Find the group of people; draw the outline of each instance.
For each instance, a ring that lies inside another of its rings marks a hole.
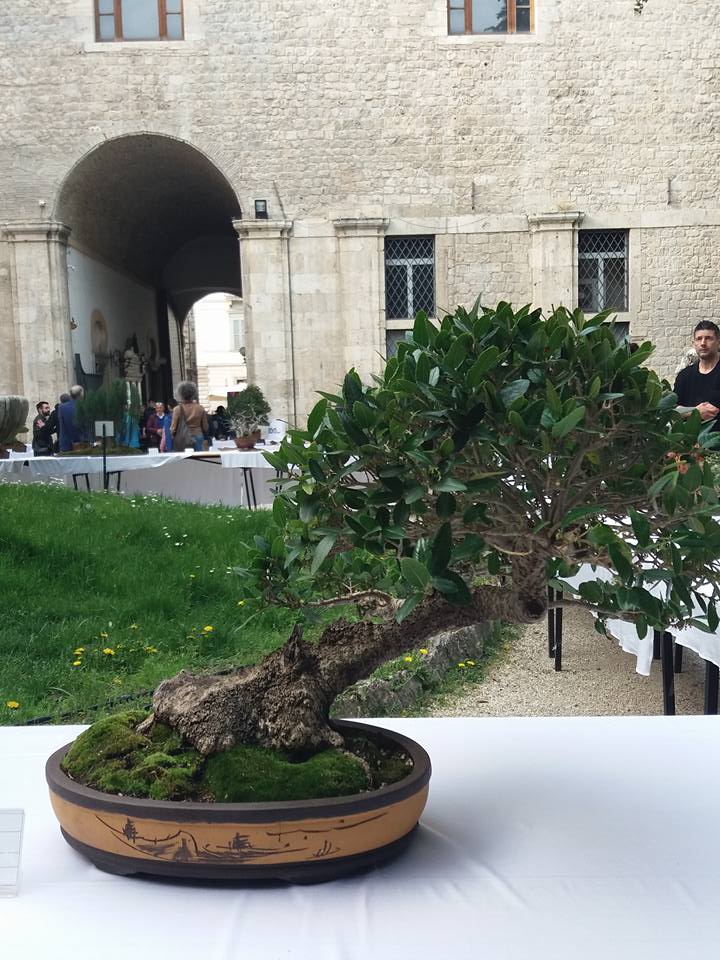
[[[82,397],[84,392],[80,385],[73,385],[68,393],[61,394],[53,409],[48,401],[39,401],[36,405],[36,414],[33,421],[32,438],[32,448],[35,456],[46,456],[72,450],[75,443],[87,440],[76,422],[76,401]]]
[[[199,403],[197,386],[189,381],[184,381],[176,388],[177,400],[173,399],[167,404],[161,401],[148,401],[143,410],[140,421],[140,446],[146,449],[157,449],[161,452],[182,451],[191,447],[197,452],[208,448],[213,439],[228,439],[235,436],[224,406],[218,406],[214,415],[208,415],[204,407]]]

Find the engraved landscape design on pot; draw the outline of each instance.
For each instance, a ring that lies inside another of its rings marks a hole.
[[[71,836],[97,849],[142,859],[230,864],[257,861],[265,863],[294,862],[348,856],[386,845],[410,832],[417,822],[425,804],[427,792],[427,786],[415,794],[398,802],[355,814],[294,821],[290,820],[259,823],[242,823],[240,811],[237,822],[223,823],[194,822],[187,823],[140,818],[125,811],[116,814],[80,806],[52,794],[52,802],[61,825]]]

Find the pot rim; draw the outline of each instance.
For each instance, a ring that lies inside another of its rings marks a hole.
[[[46,764],[46,779],[51,791],[63,799],[80,806],[111,811],[136,811],[136,815],[158,820],[169,820],[227,822],[265,822],[269,820],[302,820],[317,817],[339,816],[375,809],[397,803],[419,792],[429,781],[431,774],[430,758],[425,749],[411,739],[386,728],[354,721],[336,720],[332,725],[341,732],[373,734],[378,739],[395,743],[407,751],[413,761],[413,769],[405,778],[379,789],[358,794],[309,800],[275,801],[251,803],[214,803],[191,801],[168,801],[108,794],[76,782],[66,775],[59,765],[72,744],[66,744],[51,755]]]

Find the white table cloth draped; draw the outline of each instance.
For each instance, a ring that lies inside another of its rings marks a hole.
[[[325,885],[302,887],[221,887],[171,884],[111,876],[97,871],[63,841],[49,805],[43,770],[47,754],[76,735],[80,728],[0,728],[0,807],[26,809],[23,873],[18,898],[0,902],[0,942],[7,958],[70,960],[146,960],[165,956],[178,960],[285,960],[399,960],[547,960],[687,960],[714,955],[717,949],[717,906],[720,901],[720,837],[716,816],[720,803],[720,721],[717,717],[400,719],[379,721],[420,741],[430,752],[434,768],[429,801],[415,843],[401,858],[378,871]]]
[[[203,455],[188,451],[180,453],[150,453],[143,455],[107,456],[107,471],[122,471],[121,490],[126,493],[158,494],[177,499],[211,505],[248,506],[247,472],[252,470],[252,480],[257,506],[267,506],[273,502],[272,481],[277,476],[262,455],[262,449],[273,450],[277,445],[246,451],[217,449]],[[0,475],[22,482],[60,478],[70,482],[70,477],[88,474],[95,489],[101,487],[102,456],[37,457],[18,455],[16,459],[0,461]]]
[[[608,630],[619,643],[623,650],[634,655],[637,660],[636,672],[646,676],[650,675],[653,656],[653,631],[649,630],[644,638],[640,638],[633,624],[619,619],[608,619],[607,624]],[[720,666],[720,629],[712,634],[691,626],[681,628],[672,627],[668,629],[677,643],[694,651],[703,659]],[[604,567],[584,564],[575,576],[561,581],[577,589],[582,582],[612,580],[614,575],[611,571]],[[695,615],[702,618],[702,611],[698,608]]]

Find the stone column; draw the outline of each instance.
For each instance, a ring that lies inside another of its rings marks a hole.
[[[2,225],[2,235],[9,245],[12,299],[12,320],[14,329],[18,392],[28,398],[32,411],[36,402],[42,399],[52,403],[73,384],[73,352],[71,335],[67,271],[67,241],[70,229],[61,223],[50,221],[10,222]]]
[[[338,263],[339,305],[346,337],[345,350],[345,364],[347,369],[354,367],[364,381],[368,381],[371,374],[381,372],[386,349],[383,247],[383,239],[389,220],[376,218],[346,218],[333,220],[338,242]]]
[[[532,304],[548,311],[553,307],[564,306],[571,310],[577,308],[577,231],[583,216],[580,212],[565,212],[544,214],[528,217],[531,244]]]
[[[234,220],[233,225],[240,239],[240,250],[245,327],[245,339],[248,381],[261,387],[272,409],[272,417],[295,423],[297,403],[295,393],[294,362],[294,339],[289,258],[289,237],[293,222],[286,221],[258,220],[254,221]]]

